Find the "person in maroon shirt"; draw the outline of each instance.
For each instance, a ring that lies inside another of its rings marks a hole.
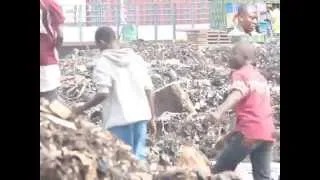
[[[40,0],[40,97],[43,97],[49,100],[55,99],[58,93],[56,92],[60,82],[60,71],[58,63],[57,47],[61,46],[63,40],[62,29],[62,25],[64,21],[64,17],[62,12],[62,8],[53,0]]]
[[[220,120],[224,113],[231,108],[235,107],[236,117],[236,124],[233,130],[218,143],[227,142],[227,144],[218,158],[216,163],[213,169],[213,173],[218,173],[224,171],[234,171],[237,165],[249,155],[252,165],[254,180],[270,180],[271,176],[270,168],[272,157],[272,147],[274,140],[273,135],[275,131],[273,120],[273,112],[271,104],[270,93],[267,81],[261,73],[252,64],[255,58],[255,49],[253,45],[245,42],[240,42],[233,47],[231,59],[229,65],[234,71],[232,74],[231,92],[223,104],[218,107],[215,112],[210,113],[213,119]]]

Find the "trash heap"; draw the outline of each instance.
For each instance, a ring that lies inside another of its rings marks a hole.
[[[131,47],[144,57],[149,64],[150,75],[157,90],[173,82],[178,83],[181,90],[187,94],[193,105],[197,113],[191,114],[187,112],[164,112],[158,119],[157,123],[158,133],[156,139],[148,139],[149,151],[148,161],[151,167],[148,171],[144,170],[142,172],[157,174],[167,166],[175,166],[179,155],[178,150],[184,145],[189,145],[200,150],[211,162],[220,152],[214,148],[217,139],[229,131],[229,121],[236,119],[232,110],[224,116],[224,121],[218,122],[213,121],[204,113],[210,110],[214,110],[218,105],[222,103],[229,91],[228,87],[230,70],[227,65],[230,57],[231,46],[227,46],[221,45],[200,50],[194,49],[188,44],[144,42],[139,42],[131,45]],[[61,61],[62,75],[62,85],[59,90],[60,97],[70,106],[80,102],[87,101],[96,90],[91,78],[91,70],[94,57],[98,52],[95,50],[75,50],[75,52]],[[65,136],[64,144],[69,147],[69,151],[73,151],[76,142],[86,142],[84,146],[94,148],[90,150],[80,150],[81,154],[91,154],[100,154],[89,158],[106,157],[104,153],[114,156],[100,161],[95,165],[99,170],[100,164],[108,164],[108,167],[118,166],[111,163],[110,159],[114,158],[117,163],[116,151],[124,146],[121,145],[117,146],[118,142],[109,137],[111,143],[105,142],[103,143],[94,141],[99,141],[99,136],[91,133],[77,140],[77,135],[79,135],[79,131],[66,130],[60,127],[59,128],[53,125],[48,125],[43,132],[48,132],[52,134],[46,139],[56,146],[60,154],[67,154],[66,159],[60,158],[59,162],[46,160],[45,167],[58,168],[61,172],[57,173],[62,177],[71,172],[76,172],[63,168],[62,162],[69,158],[69,163],[80,163],[83,168],[87,165],[79,162],[81,158],[71,161],[73,156],[61,150],[63,144],[57,137]],[[279,41],[274,41],[257,48],[257,60],[256,65],[267,78],[269,82],[275,113],[275,124],[278,130],[277,142],[274,148],[274,161],[280,162],[280,57],[280,45]],[[101,123],[101,106],[86,112],[91,121],[97,124]],[[129,168],[119,171],[127,176],[139,168],[134,163]],[[79,130],[84,134],[94,130]],[[125,160],[123,167],[127,167],[128,162]],[[100,144],[101,148],[95,147],[96,143]]]
[[[107,132],[103,132],[101,128],[85,120],[79,120],[78,122],[74,123],[66,121],[64,122],[75,124],[74,129],[61,123],[53,123],[50,117],[40,114],[40,173],[41,179],[51,180],[68,179],[89,179],[102,179],[107,178],[124,179],[129,176],[134,172],[144,172],[144,170],[139,169],[138,163],[130,152],[130,147],[125,144]]]
[[[73,54],[72,54],[61,60],[60,65],[62,75],[61,84],[59,91],[60,97],[64,99],[68,103],[75,103],[85,101],[90,95],[96,91],[96,88],[91,78],[91,74],[92,74],[90,70],[92,67],[93,60],[98,51],[95,50],[85,51],[74,50]]]
[[[154,142],[150,142],[150,147],[149,160],[152,164],[160,162],[171,165],[175,165],[176,160],[179,155],[179,148],[183,145],[189,145],[198,149],[201,150],[208,159],[211,160],[217,155],[219,151],[214,147],[216,141],[220,138],[227,133],[228,122],[224,121],[225,122],[212,121],[207,114],[203,113],[196,114],[192,115],[185,113],[165,113],[158,119],[157,128],[158,132],[158,136]]]
[[[77,118],[72,121],[65,120],[46,112],[40,112],[40,179],[45,180],[164,180],[168,179],[187,180],[192,180],[205,179],[209,177],[214,180],[221,178],[233,180],[241,179],[235,173],[231,172],[226,172],[219,174],[211,175],[207,160],[200,152],[190,146],[186,146],[178,148],[179,156],[176,160],[176,166],[162,165],[158,165],[152,170],[144,165],[140,162],[136,161],[134,155],[130,152],[131,148],[118,139],[114,137],[108,132],[103,131],[100,127],[90,122],[84,117]]]
[[[166,59],[151,59],[156,50],[152,51],[148,48],[149,57],[145,50],[141,53],[150,64],[150,73],[156,88],[159,88],[173,81],[181,82],[181,87],[188,95],[198,113],[206,112],[209,110],[213,110],[220,104],[221,104],[228,94],[229,90],[229,78],[230,70],[227,66],[228,61],[231,50],[231,46],[217,46],[198,51],[198,61],[193,60],[193,56],[190,55],[182,56],[178,54],[171,53],[172,49],[177,47],[172,45],[170,46],[166,45],[163,49],[167,48],[169,52]],[[175,153],[177,148],[186,141],[194,146],[199,148],[210,160],[213,160],[219,152],[213,148],[216,140],[228,130],[229,120],[235,120],[235,114],[231,111],[226,116],[224,122],[217,122],[211,123],[212,120],[204,118],[206,116],[196,115],[192,118],[187,118],[187,114],[167,113],[158,119],[159,128],[161,127],[157,142],[152,146],[152,150],[157,149],[156,155],[158,151],[172,163],[174,162]],[[271,93],[273,106],[275,113],[275,124],[278,130],[280,129],[280,45],[278,40],[258,47],[256,52],[257,58],[256,65],[266,77],[269,82]],[[273,161],[280,162],[280,140],[279,137],[274,149]],[[182,46],[177,49],[182,49],[188,46]],[[183,49],[187,51],[192,49]]]

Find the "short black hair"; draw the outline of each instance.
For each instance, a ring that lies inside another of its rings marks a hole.
[[[102,40],[103,41],[108,44],[111,44],[115,39],[116,41],[116,35],[113,29],[109,27],[100,27],[96,30],[95,37],[95,41],[98,42]]]

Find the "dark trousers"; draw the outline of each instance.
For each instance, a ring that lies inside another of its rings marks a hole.
[[[216,163],[213,169],[213,173],[219,173],[225,171],[234,171],[239,163],[246,158],[247,155],[250,155],[250,158],[252,166],[253,176],[254,180],[271,180],[271,170],[272,152],[272,148],[273,142],[257,141],[249,144],[244,142],[244,136],[240,133],[234,133],[228,141],[226,146],[218,158]]]

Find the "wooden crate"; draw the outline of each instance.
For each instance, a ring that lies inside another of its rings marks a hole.
[[[229,44],[231,43],[231,39],[228,35],[226,31],[214,30],[192,30],[194,31],[189,31],[187,32],[188,40],[192,45],[199,45],[204,46],[202,45],[219,44]]]

